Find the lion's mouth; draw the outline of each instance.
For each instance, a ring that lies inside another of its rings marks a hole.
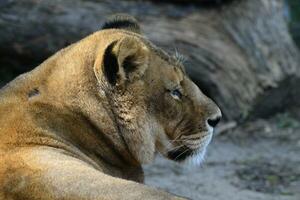
[[[200,161],[204,155],[206,151],[206,148],[210,142],[212,138],[212,133],[207,133],[209,134],[202,134],[205,136],[201,136],[200,139],[194,135],[190,135],[189,137],[185,138],[184,144],[181,145],[184,145],[180,147],[170,151],[167,153],[167,157],[172,160],[180,162],[183,161],[188,160],[188,158],[195,158],[196,160],[200,160],[198,158],[199,156],[201,157]]]
[[[175,150],[169,151],[167,156],[168,156],[169,159],[176,161],[182,161],[186,159],[188,157],[192,155],[194,150],[191,149],[185,146],[183,146]]]

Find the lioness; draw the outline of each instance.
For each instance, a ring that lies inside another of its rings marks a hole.
[[[212,137],[212,132],[221,117],[221,112],[214,102],[204,95],[186,74],[180,62],[152,44],[141,34],[139,26],[134,18],[124,15],[119,15],[107,21],[101,30],[58,52],[32,71],[20,76],[3,88],[0,93],[0,200],[98,200],[183,199],[153,188],[143,185],[143,171],[141,165],[153,161],[156,151],[172,160],[181,161],[190,160],[198,162],[202,159],[206,148]]]

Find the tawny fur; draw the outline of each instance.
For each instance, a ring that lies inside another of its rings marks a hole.
[[[217,106],[199,90],[196,86],[186,75],[179,64],[140,35],[126,30],[109,29],[97,32],[78,42],[58,52],[32,71],[20,76],[3,88],[0,92],[0,200],[33,200],[44,199],[84,200],[91,199],[95,200],[172,199],[183,199],[153,188],[143,185],[143,173],[141,165],[152,161],[157,151],[165,155],[168,149],[182,144],[182,140],[172,141],[182,135],[188,136],[199,135],[199,139],[193,141],[201,147],[201,141],[207,131],[206,119],[220,112]],[[103,72],[103,65],[104,53],[108,46],[116,41],[112,51],[117,58],[119,68],[115,85],[109,83]],[[129,74],[121,65],[128,56],[132,56],[136,68]],[[183,95],[181,100],[174,99],[168,92],[175,87],[179,87]]]

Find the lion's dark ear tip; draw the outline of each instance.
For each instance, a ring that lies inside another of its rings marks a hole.
[[[126,14],[117,14],[109,17],[104,23],[101,29],[101,30],[108,29],[122,29],[130,31],[141,34],[141,30],[139,25],[137,21],[133,16]]]

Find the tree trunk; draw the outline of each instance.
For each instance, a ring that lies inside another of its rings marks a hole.
[[[186,68],[191,77],[205,93],[212,97],[220,106],[227,120],[237,120],[260,116],[267,116],[298,103],[300,96],[300,84],[299,53],[290,36],[283,14],[283,0],[235,0],[225,4],[208,7],[201,7],[201,4],[191,5],[175,5],[142,1],[92,0],[81,1],[77,0],[5,0],[0,2],[0,65],[3,70],[4,63],[11,67],[15,59],[23,65],[21,69],[35,65],[59,49],[99,29],[105,18],[111,14],[120,12],[132,14],[140,21],[145,33],[151,41],[172,51],[176,48],[181,53],[187,57]]]

